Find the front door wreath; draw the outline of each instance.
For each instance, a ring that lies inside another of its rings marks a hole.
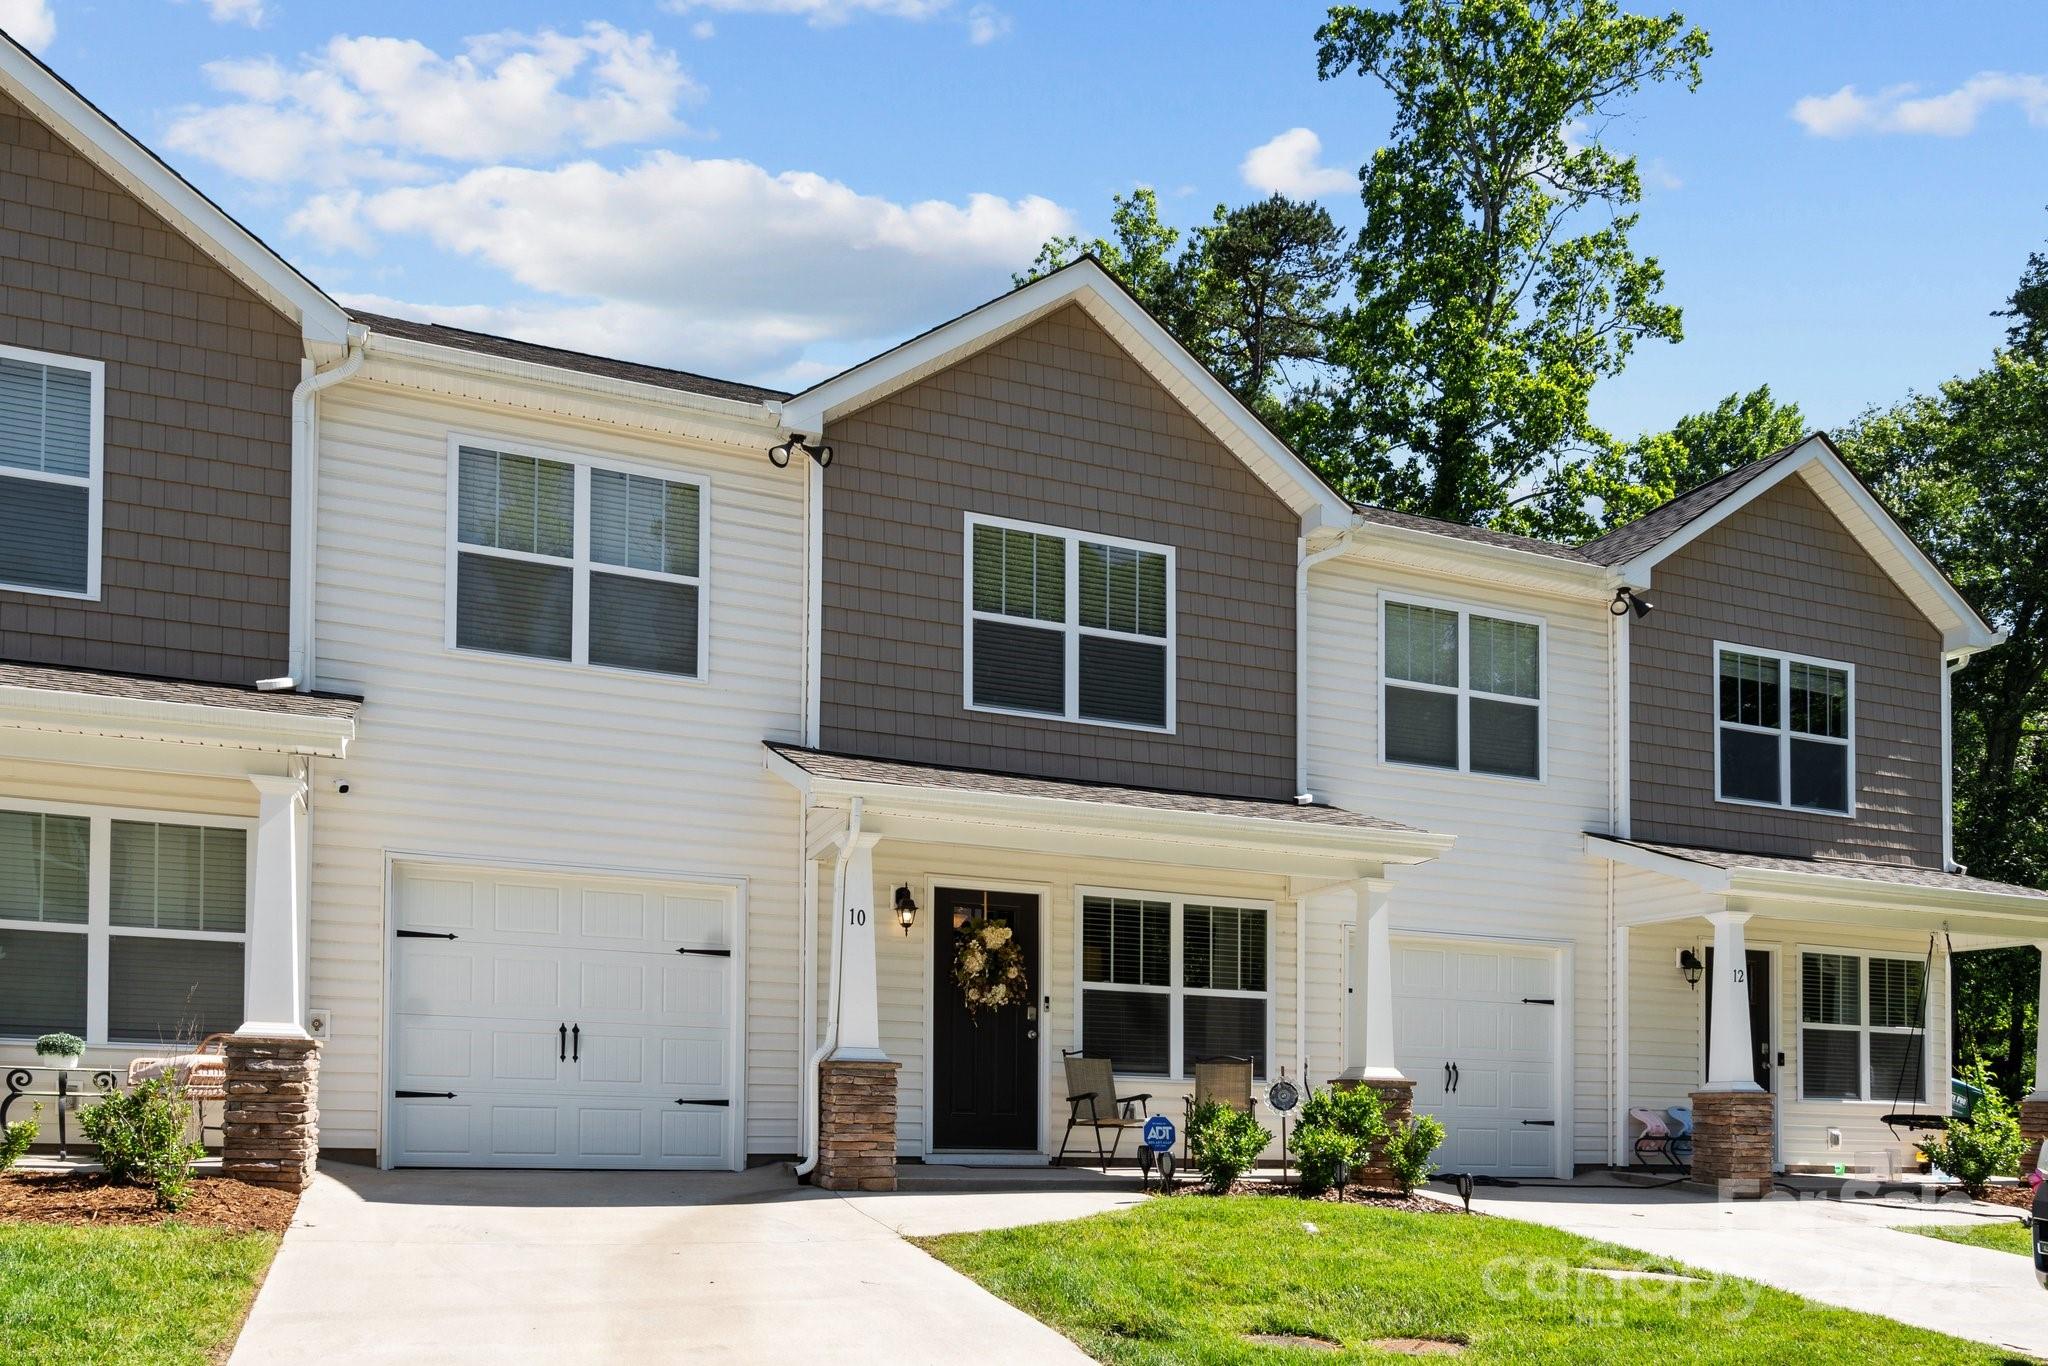
[[[1005,922],[991,919],[976,922],[958,931],[952,976],[971,1017],[984,1010],[998,1010],[1012,1003],[1028,999],[1029,989],[1023,955],[1015,940],[1013,929]]]

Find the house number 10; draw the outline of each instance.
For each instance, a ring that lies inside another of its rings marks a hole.
[[[849,921],[853,926],[864,926],[868,917],[865,908],[853,907],[847,911]]]

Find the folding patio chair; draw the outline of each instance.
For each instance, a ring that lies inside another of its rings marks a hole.
[[[1185,1099],[1186,1122],[1183,1127],[1184,1160],[1192,1160],[1188,1148],[1188,1138],[1196,1111],[1203,1105],[1212,1102],[1223,1104],[1242,1113],[1255,1114],[1257,1102],[1253,1092],[1254,1062],[1249,1056],[1222,1055],[1199,1059],[1194,1066],[1194,1093]]]
[[[1143,1109],[1149,1107],[1151,1093],[1118,1096],[1115,1092],[1113,1062],[1108,1058],[1091,1058],[1071,1050],[1062,1050],[1070,1109],[1069,1123],[1054,1165],[1062,1165],[1073,1130],[1084,1126],[1092,1129],[1101,1169],[1106,1173],[1124,1129],[1142,1129],[1145,1119]],[[1103,1148],[1101,1134],[1106,1129],[1113,1135],[1107,1152]]]

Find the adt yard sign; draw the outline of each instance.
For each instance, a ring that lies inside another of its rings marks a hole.
[[[1171,1120],[1162,1115],[1153,1115],[1146,1120],[1141,1133],[1143,1145],[1152,1152],[1161,1153],[1171,1152],[1176,1139],[1176,1130]]]

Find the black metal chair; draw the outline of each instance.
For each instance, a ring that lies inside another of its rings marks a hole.
[[[1069,1121],[1055,1165],[1062,1165],[1074,1129],[1085,1126],[1092,1130],[1101,1168],[1106,1173],[1124,1130],[1142,1129],[1145,1119],[1141,1109],[1148,1107],[1152,1097],[1150,1092],[1121,1096],[1115,1094],[1113,1063],[1109,1058],[1090,1058],[1075,1050],[1062,1050],[1070,1109]],[[1113,1134],[1108,1150],[1104,1151],[1101,1135],[1106,1129]]]

